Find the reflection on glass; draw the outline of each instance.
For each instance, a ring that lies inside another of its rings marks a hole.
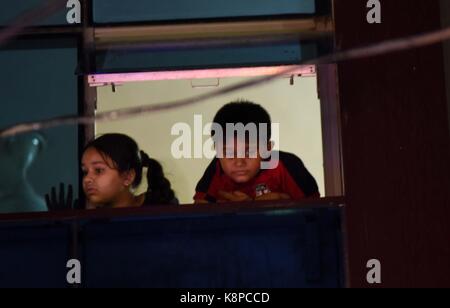
[[[0,139],[0,213],[8,213],[31,212],[47,211],[47,207],[43,198],[37,195],[27,178],[28,169],[34,162],[36,157],[42,149],[44,144],[44,138],[38,133],[29,134]]]

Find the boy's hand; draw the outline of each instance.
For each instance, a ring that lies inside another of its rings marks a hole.
[[[238,191],[231,192],[219,191],[219,193],[218,193],[221,200],[218,202],[239,202],[252,201],[253,199],[246,194],[242,192]]]
[[[255,201],[263,201],[280,200],[287,200],[291,199],[289,195],[287,194],[282,193],[278,193],[270,192],[271,193],[264,194],[260,196],[255,198]]]

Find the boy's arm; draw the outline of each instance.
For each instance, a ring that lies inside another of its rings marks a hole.
[[[300,158],[292,154],[288,153],[280,153],[281,170],[282,188],[283,192],[289,194],[293,200],[297,200],[305,198],[316,197],[320,197],[318,186],[314,178],[306,168]]]
[[[202,199],[194,199],[194,204],[207,204],[210,203],[206,200]]]
[[[289,200],[291,199],[290,195],[283,193],[276,193],[272,192],[270,193],[264,194],[255,198],[255,201],[270,201],[285,200]]]

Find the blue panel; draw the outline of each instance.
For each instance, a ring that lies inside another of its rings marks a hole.
[[[84,283],[85,287],[143,287],[212,288],[334,287],[343,287],[343,280],[340,221],[339,210],[309,210],[279,211],[264,214],[224,215],[205,217],[142,219],[115,221],[108,223],[91,223],[84,227],[84,268],[86,272]]]
[[[147,22],[155,21],[178,20],[218,18],[237,17],[248,17],[278,15],[301,14],[317,14],[317,9],[316,0],[230,0],[226,1],[222,0],[168,0],[164,1],[154,0],[132,0],[128,1],[116,0],[94,0],[93,10],[94,14],[94,22],[99,23]],[[319,1],[322,2],[330,2],[328,1]]]
[[[75,41],[67,40],[41,41],[28,41],[24,47],[0,50],[0,63],[2,70],[0,78],[2,113],[0,117],[0,129],[24,121],[32,121],[59,116],[78,114],[78,78],[75,74],[77,63],[77,50]],[[41,132],[46,140],[46,144],[31,167],[29,179],[37,192],[41,196],[50,191],[51,186],[63,182],[73,185],[76,193],[78,189],[78,129],[75,125],[68,127],[59,127]]]
[[[8,25],[13,20],[19,15],[29,11],[38,7],[43,3],[49,1],[43,0],[24,0],[16,1],[4,0],[0,0],[1,9],[0,12],[0,26]],[[66,18],[66,14],[71,10],[65,7],[59,11],[51,16],[44,19],[40,19],[32,25],[68,25]]]
[[[128,72],[159,70],[192,69],[201,68],[228,67],[264,66],[299,63],[302,60],[309,59],[317,56],[317,46],[313,43],[307,43],[301,45],[297,42],[264,46],[237,47],[182,50],[173,50],[111,51],[101,54],[97,56],[97,73]]]
[[[50,225],[42,226],[0,227],[0,245],[1,249],[0,260],[0,288],[43,288],[66,287],[66,272],[67,274],[66,264],[68,260],[68,241],[69,235],[68,228],[63,226],[55,226]]]

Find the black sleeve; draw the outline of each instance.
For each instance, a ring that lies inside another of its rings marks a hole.
[[[319,191],[316,181],[309,171],[306,168],[300,158],[293,154],[279,151],[280,160],[286,167],[289,174],[294,180],[304,193],[306,197],[308,197],[318,193]]]

